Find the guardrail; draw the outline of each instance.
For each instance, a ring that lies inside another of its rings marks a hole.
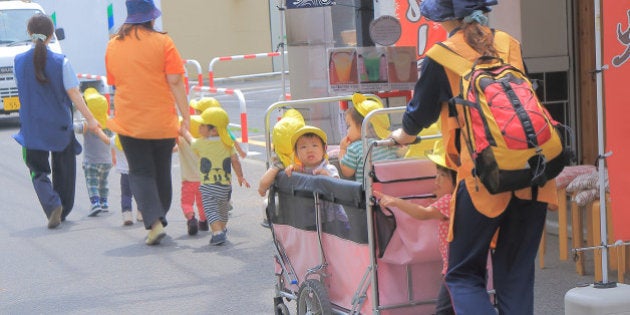
[[[244,151],[249,154],[248,127],[247,121],[247,117],[246,102],[242,91],[238,89],[218,88],[207,86],[199,86],[195,85],[190,88],[190,94],[195,93],[199,93],[201,97],[206,94],[219,95],[232,95],[236,97],[239,101],[240,113],[240,125],[236,124],[230,123],[230,126],[239,127],[241,128],[241,142],[243,146]]]
[[[208,71],[209,87],[215,87],[214,80],[214,66],[217,62],[224,61],[230,61],[251,59],[264,58],[274,57],[281,56],[281,52],[271,52],[267,53],[258,53],[252,54],[238,55],[218,57],[213,58],[210,62],[208,67]],[[238,77],[244,78],[249,77],[253,77],[256,75],[244,75]],[[285,50],[284,54],[286,55],[287,53]]]
[[[185,65],[191,65],[195,67],[197,74],[197,85],[199,86],[203,86],[203,71],[201,65],[197,60],[191,59],[185,59],[183,61]],[[190,88],[189,83],[189,79],[188,70],[185,66],[185,83],[186,91],[188,92]]]

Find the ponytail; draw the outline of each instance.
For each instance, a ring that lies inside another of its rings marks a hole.
[[[38,82],[43,83],[48,83],[49,79],[46,77],[44,69],[45,69],[47,58],[47,52],[46,41],[53,35],[54,27],[52,20],[46,15],[40,13],[32,16],[28,21],[27,30],[35,44],[33,61],[35,69],[35,75]]]
[[[481,10],[475,10],[470,15],[463,18],[461,27],[463,31],[466,43],[476,51],[484,56],[498,57],[498,53],[494,45],[494,36],[491,30],[487,26],[488,20]]]
[[[44,70],[46,65],[47,57],[47,51],[46,44],[40,39],[35,39],[35,44],[33,62],[34,62],[35,74],[37,81],[41,83],[48,83],[49,81],[45,74]]]

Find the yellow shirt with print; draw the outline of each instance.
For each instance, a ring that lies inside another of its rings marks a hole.
[[[231,159],[232,155],[237,154],[235,148],[226,146],[220,139],[219,137],[197,138],[191,144],[191,148],[199,157],[199,169],[201,180],[201,184],[211,184],[229,186],[231,185],[231,170],[232,166]]]

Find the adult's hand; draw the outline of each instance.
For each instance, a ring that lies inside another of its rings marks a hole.
[[[403,145],[412,143],[417,139],[416,135],[410,135],[405,132],[402,128],[398,128],[400,129],[395,130],[391,133],[390,137],[396,141],[396,143]]]

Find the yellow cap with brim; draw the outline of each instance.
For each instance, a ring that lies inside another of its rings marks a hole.
[[[211,97],[204,97],[198,100],[194,100],[194,99],[190,101],[190,106],[194,109],[199,111],[202,112],[208,108],[213,107],[221,107],[221,104],[215,98]]]
[[[106,98],[102,95],[94,88],[90,87],[85,90],[83,95],[87,106],[90,111],[101,127],[105,128],[107,121],[108,117],[107,113],[108,109],[108,103]]]
[[[382,109],[383,105],[379,102],[375,100],[367,99],[363,94],[359,93],[354,93],[352,97],[353,106],[355,109],[361,116],[365,117],[372,111],[378,109]],[[370,122],[377,136],[382,139],[386,138],[390,135],[391,131],[389,130],[390,126],[389,119],[387,115],[383,114],[371,118]]]
[[[432,151],[427,151],[426,155],[428,159],[429,159],[436,164],[446,168],[451,169],[451,168],[447,166],[445,156],[445,148],[442,140],[439,140],[434,143],[434,147]]]
[[[233,147],[234,142],[229,135],[227,129],[229,122],[228,114],[222,108],[218,107],[211,107],[204,110],[201,115],[195,115],[191,116],[191,120],[205,125],[211,125],[215,127],[218,133],[221,140],[225,145],[229,147]]]
[[[326,149],[327,137],[326,133],[318,127],[313,126],[305,125],[294,133],[291,138],[291,146],[294,150],[296,144],[300,137],[306,134],[312,133],[319,137],[323,141],[324,145],[324,150]],[[294,160],[296,164],[300,164],[300,161],[294,156]],[[325,151],[324,158],[329,158]]]
[[[305,126],[305,122],[300,112],[294,109],[289,109],[284,114],[282,118],[274,125],[272,133],[272,143],[277,156],[285,167],[291,164],[293,161],[294,150],[291,144],[291,138],[299,129]]]

